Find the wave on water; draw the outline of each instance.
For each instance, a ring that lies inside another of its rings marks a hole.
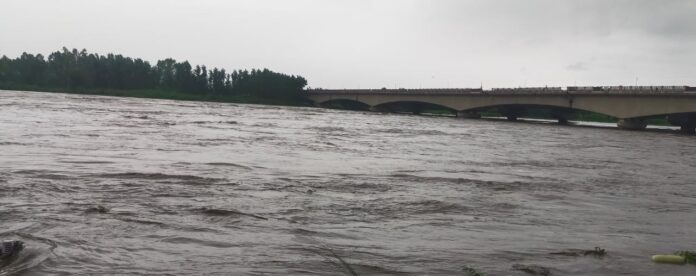
[[[68,160],[66,160],[62,161],[57,161],[62,163],[77,164],[112,164],[116,162],[109,161],[105,161],[93,160],[94,161],[88,160],[84,161],[80,161],[74,160],[76,161]]]
[[[245,216],[254,218],[262,220],[268,220],[268,218],[257,215],[242,212],[235,210],[229,209],[207,208],[202,208],[198,210],[204,214],[212,216]]]
[[[10,146],[17,145],[19,146],[24,145],[28,145],[28,144],[16,142],[10,142],[2,141],[4,142],[0,142],[0,146]]]
[[[89,96],[74,97],[56,93],[6,92],[0,102],[0,121],[0,240],[21,240],[26,246],[15,258],[1,261],[0,275],[99,275],[122,274],[213,275],[462,275],[467,265],[487,275],[515,275],[512,264],[538,264],[560,275],[694,275],[695,266],[659,266],[651,263],[648,255],[689,249],[684,235],[696,227],[694,172],[696,148],[692,136],[484,120],[465,120],[412,116],[390,116],[324,109],[273,107]],[[585,252],[567,248],[608,248],[605,259],[585,258]]]
[[[134,179],[157,180],[176,180],[187,181],[206,182],[210,182],[217,181],[220,179],[213,178],[203,177],[192,175],[165,174],[163,173],[151,173],[129,172],[124,173],[111,173],[95,174],[91,177],[104,178],[127,179]]]
[[[212,162],[208,163],[204,163],[207,165],[214,166],[233,167],[240,168],[248,170],[252,170],[252,168],[242,165],[233,163],[223,162]]]

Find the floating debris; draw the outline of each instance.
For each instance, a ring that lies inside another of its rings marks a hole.
[[[575,256],[586,256],[603,257],[607,254],[605,249],[603,249],[599,247],[595,247],[595,249],[593,250],[587,250],[573,249],[560,252],[549,253],[553,255]]]
[[[652,261],[656,263],[677,264],[691,264],[696,265],[696,252],[692,251],[678,251],[673,254],[659,255],[652,255]]]
[[[586,251],[584,253],[585,256],[590,255],[592,255],[596,257],[602,257],[606,255],[606,250],[599,247],[595,247],[595,249]]]
[[[656,263],[673,264],[686,264],[686,258],[682,256],[676,255],[653,255],[651,259],[652,259],[652,261]]]
[[[88,208],[85,212],[88,213],[97,213],[104,214],[109,212],[110,210],[107,208],[101,205],[96,205],[98,206]]]
[[[541,266],[535,265],[529,265],[515,264],[511,267],[516,270],[517,270],[536,276],[547,276],[551,275],[550,270],[547,268]]]
[[[2,243],[0,243],[0,259],[6,259],[16,255],[24,248],[24,244],[22,241],[16,240],[5,240],[7,241],[2,241]]]

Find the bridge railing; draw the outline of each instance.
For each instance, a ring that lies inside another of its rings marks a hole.
[[[515,94],[525,95],[544,94],[580,94],[585,95],[590,94],[600,94],[604,95],[611,94],[624,95],[628,94],[633,95],[662,95],[673,94],[677,95],[686,94],[696,94],[696,87],[682,86],[569,86],[564,89],[561,87],[530,87],[508,88],[493,88],[490,90],[484,90],[481,88],[443,88],[421,89],[387,89],[385,88],[379,89],[309,89],[303,92],[310,94],[388,94],[411,95],[469,95],[486,94],[495,95],[502,94],[506,95]]]
[[[361,94],[414,94],[418,95],[425,94],[450,94],[473,93],[481,93],[484,91],[480,88],[433,88],[431,89],[313,89],[305,90],[305,92],[310,93],[338,93]]]

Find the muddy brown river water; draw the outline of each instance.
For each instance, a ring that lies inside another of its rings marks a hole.
[[[0,240],[22,239],[27,247],[15,258],[0,263],[0,275],[100,274],[261,275],[350,275],[347,266],[360,275],[465,275],[467,266],[487,275],[526,275],[512,267],[516,264],[546,266],[553,275],[696,275],[696,265],[657,265],[650,262],[650,255],[696,248],[696,137],[665,131],[634,132],[607,128],[385,114],[321,109],[0,91]],[[554,253],[594,249],[597,245],[608,252],[602,257]]]

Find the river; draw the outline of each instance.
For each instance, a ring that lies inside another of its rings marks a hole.
[[[16,257],[0,265],[0,275],[93,274],[262,275],[350,275],[351,269],[360,275],[464,275],[467,267],[489,275],[527,275],[511,267],[516,264],[545,266],[555,275],[696,275],[696,265],[656,265],[649,256],[696,248],[696,138],[671,131],[626,131],[613,128],[566,126],[535,122],[515,122],[369,113],[310,108],[177,101],[45,93],[0,91],[0,240],[20,239],[27,247]],[[559,254],[597,248],[606,249],[606,256]]]

